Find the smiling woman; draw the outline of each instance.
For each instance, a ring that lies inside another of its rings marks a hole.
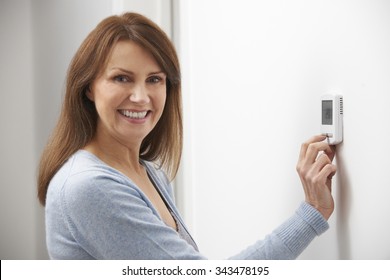
[[[179,65],[175,49],[163,31],[148,19],[138,14],[127,13],[121,16],[113,16],[104,20],[89,34],[76,53],[69,67],[64,103],[58,123],[43,153],[39,167],[38,194],[40,201],[45,207],[47,246],[50,257],[56,259],[204,259],[187,229],[175,205],[170,179],[174,178],[179,165],[182,147],[181,86]],[[233,257],[237,259],[295,259],[314,238],[328,228],[327,219],[333,210],[333,201],[330,193],[331,179],[335,169],[331,162],[335,152],[323,140],[323,136],[316,136],[303,145],[299,162],[299,169],[306,196],[306,202],[302,204],[294,215],[269,235]],[[315,160],[319,152],[324,152],[319,160]]]
[[[110,58],[117,59],[121,54],[117,52],[112,55],[114,49],[124,51],[123,44],[133,44],[134,48],[143,49],[149,60],[153,60],[154,71],[160,71],[148,77],[148,84],[153,84],[159,79],[164,79],[166,94],[165,110],[156,126],[142,142],[139,153],[140,159],[155,161],[168,172],[171,178],[175,177],[180,161],[182,141],[181,85],[179,64],[175,49],[166,35],[158,26],[143,16],[133,13],[127,13],[122,16],[112,16],[102,21],[86,38],[75,55],[69,67],[66,88],[66,92],[60,117],[56,127],[41,157],[38,180],[38,196],[41,203],[45,206],[47,188],[51,179],[58,170],[73,153],[87,145],[95,135],[99,119],[94,102],[89,98],[93,84],[107,74],[111,74],[113,80],[119,83],[132,79],[134,73],[123,70],[134,70],[132,69],[110,69],[111,73],[107,73],[106,66],[115,62]],[[131,98],[137,98],[134,93]],[[119,61],[117,65],[123,65]]]
[[[92,208],[87,211],[88,217],[72,217],[70,212],[63,212],[65,203],[73,209],[81,210],[77,203],[87,189],[94,186],[88,197],[92,197],[100,191],[121,191],[121,184],[116,186],[114,181],[100,181],[93,176],[96,168],[100,170],[100,175],[110,175],[121,181],[126,180],[121,198],[130,201],[129,192],[136,190],[147,204],[149,210],[153,209],[153,219],[175,231],[181,229],[181,236],[193,242],[180,222],[179,216],[175,217],[173,205],[169,206],[165,196],[170,197],[166,192],[171,190],[159,189],[161,180],[169,182],[165,175],[158,170],[162,168],[173,178],[176,174],[180,159],[182,143],[182,132],[180,70],[176,53],[173,46],[163,31],[147,18],[135,13],[127,13],[122,16],[112,16],[102,21],[87,37],[75,55],[69,68],[65,99],[58,123],[41,157],[38,181],[38,195],[41,203],[46,206],[47,244],[51,258],[115,258],[114,255],[105,255],[93,254],[83,246],[77,236],[68,236],[67,230],[58,231],[58,226],[71,226],[59,217],[63,215],[72,223],[95,221],[94,226],[116,220],[124,214],[121,209],[105,220],[101,218],[94,220],[93,215],[97,213]],[[81,172],[85,172],[89,184],[78,182],[70,183]],[[73,251],[60,241],[79,243],[80,247]],[[101,205],[97,200],[80,201],[85,206],[90,202],[96,206]],[[118,232],[104,234],[104,238],[108,240],[114,237]],[[113,198],[101,203],[110,204],[115,202]],[[75,192],[75,196],[67,197],[65,193]],[[105,193],[103,197],[110,197],[112,193]],[[116,203],[114,208],[120,207],[121,203]],[[72,204],[68,199],[77,199]],[[70,168],[70,174],[64,174]],[[119,250],[116,256],[122,256]],[[77,232],[82,232],[82,226]]]
[[[151,183],[140,161],[139,154],[143,140],[156,126],[162,115],[166,99],[166,76],[150,53],[131,40],[118,41],[113,48],[104,70],[93,82],[91,88],[86,92],[87,96],[95,105],[98,116],[96,132],[93,138],[83,149],[91,153],[110,166],[116,169],[137,183],[137,185],[149,198],[166,224],[176,229],[175,222],[157,191]]]
[[[88,98],[95,103],[96,110],[99,116],[97,126],[95,141],[87,145],[86,150],[97,149],[101,149],[100,144],[97,144],[96,140],[102,141],[101,138],[105,137],[105,143],[110,143],[110,151],[115,150],[121,155],[130,149],[136,153],[132,156],[138,164],[138,154],[142,141],[152,130],[155,127],[161,116],[164,108],[166,97],[166,75],[162,70],[152,55],[133,41],[125,40],[115,44],[109,57],[105,68],[102,72],[94,81],[90,89],[86,93]]]

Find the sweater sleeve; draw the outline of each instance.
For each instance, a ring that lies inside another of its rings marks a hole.
[[[303,202],[292,217],[287,220],[277,228],[270,234],[266,236],[264,240],[258,241],[237,255],[232,257],[232,259],[296,259],[311,242],[315,237],[323,233],[329,228],[329,224],[317,210],[307,203]]]

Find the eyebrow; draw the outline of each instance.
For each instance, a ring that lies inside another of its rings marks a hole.
[[[109,70],[113,71],[111,70],[119,70],[123,72],[127,73],[131,75],[135,75],[134,72],[125,69],[120,67],[113,67]],[[158,71],[148,73],[148,77],[150,75],[162,74],[165,74],[166,76],[166,73],[164,71],[160,70]]]

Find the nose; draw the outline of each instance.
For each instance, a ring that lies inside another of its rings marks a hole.
[[[142,104],[146,104],[150,101],[147,90],[144,86],[140,85],[135,85],[137,86],[134,86],[130,94],[129,98],[132,103]]]

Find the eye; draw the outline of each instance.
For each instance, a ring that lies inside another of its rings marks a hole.
[[[129,77],[128,77],[124,75],[118,75],[114,77],[114,81],[122,83],[125,83],[130,81]]]
[[[160,76],[152,76],[148,78],[147,81],[147,82],[152,84],[156,84],[164,80],[164,78]]]

